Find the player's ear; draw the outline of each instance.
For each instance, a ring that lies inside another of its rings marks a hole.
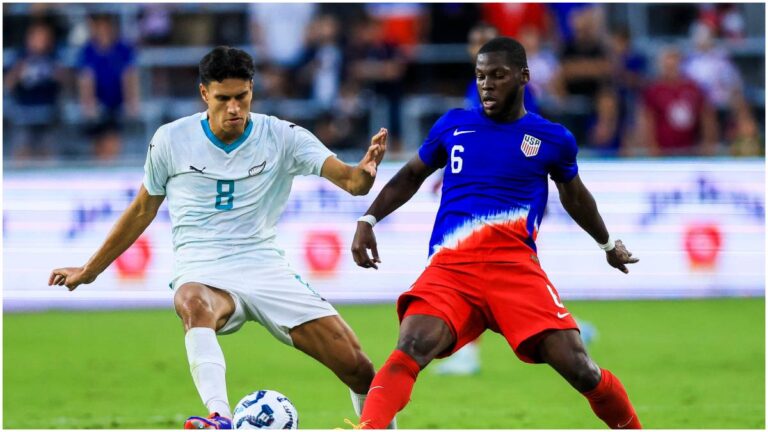
[[[201,97],[206,104],[208,103],[208,91],[206,87],[203,83],[200,83],[199,85],[199,89]]]
[[[530,71],[528,67],[523,67],[521,70],[521,84],[526,84],[529,82],[530,78]]]

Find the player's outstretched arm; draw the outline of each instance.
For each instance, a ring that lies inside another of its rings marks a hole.
[[[612,241],[602,218],[598,211],[595,200],[577,174],[569,183],[556,183],[562,205],[575,222],[596,240],[606,252],[606,257],[609,264],[623,272],[628,273],[626,265],[638,262],[639,258],[633,258],[631,254],[620,240]]]
[[[49,278],[48,285],[65,285],[71,292],[81,284],[87,284],[92,282],[144,232],[156,215],[159,208],[165,197],[150,195],[142,184],[135,199],[123,213],[115,224],[102,245],[83,267],[70,267],[54,269]]]
[[[436,169],[427,166],[417,154],[399,170],[385,186],[361,219],[357,223],[357,227],[351,248],[353,257],[358,266],[377,269],[377,265],[380,261],[377,249],[377,244],[373,230],[373,225],[394,211],[407,201],[416,193],[427,177],[433,173]],[[369,256],[368,250],[373,254]]]
[[[374,182],[376,175],[378,166],[381,162],[387,149],[387,141],[388,131],[384,127],[371,138],[371,143],[366,153],[360,162],[354,167],[346,164],[334,157],[329,157],[324,163],[321,171],[321,175],[329,180],[333,183],[353,195],[366,195],[370,190]]]

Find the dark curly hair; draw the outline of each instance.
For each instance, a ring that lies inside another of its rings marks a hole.
[[[221,82],[228,78],[232,78],[248,80],[252,80],[255,72],[255,68],[253,58],[246,52],[240,49],[224,46],[218,46],[202,58],[199,64],[199,73],[202,84],[207,85],[212,81]]]
[[[521,43],[514,39],[507,37],[497,37],[490,40],[481,47],[478,54],[494,52],[502,52],[506,53],[507,59],[511,64],[521,67],[527,67],[527,59],[524,47]]]

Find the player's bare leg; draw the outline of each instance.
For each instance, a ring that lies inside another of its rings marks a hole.
[[[290,335],[296,348],[316,359],[333,371],[339,378],[344,383],[357,393],[366,394],[375,373],[372,363],[362,351],[358,339],[352,330],[340,316],[335,315],[321,318],[304,323],[290,330]]]
[[[551,332],[544,337],[538,347],[538,352],[542,360],[549,364],[575,388],[587,398],[595,414],[612,429],[637,429],[642,427],[635,411],[622,384],[610,371],[600,368],[587,354],[579,334],[578,330],[560,330]]]
[[[205,327],[217,330],[224,326],[229,318],[235,310],[235,305],[231,296],[224,291],[198,283],[185,283],[176,292],[174,299],[174,306],[177,314],[182,320],[185,331],[197,327]]]
[[[190,417],[184,425],[186,429],[207,428],[223,429],[230,428],[231,409],[228,402],[225,377],[226,363],[215,332],[224,326],[235,310],[234,300],[228,293],[199,283],[186,283],[177,290],[174,299],[174,305],[177,313],[181,319],[186,332],[185,341],[191,374],[203,402],[211,414],[210,418]]]
[[[329,316],[308,322],[291,329],[290,334],[295,347],[319,361],[334,372],[349,388],[355,412],[359,417],[367,398],[367,394],[375,373],[372,362],[363,352],[358,339],[346,322],[339,316]],[[393,420],[390,429],[396,427]]]
[[[389,357],[372,382],[367,401],[360,419],[362,427],[368,429],[381,429],[393,419],[396,413],[403,409],[408,402],[419,371],[428,365],[436,356],[450,347],[455,341],[449,327],[442,319],[428,315],[407,315],[401,323],[397,347]]]

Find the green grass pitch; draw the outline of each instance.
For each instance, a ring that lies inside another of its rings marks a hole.
[[[4,314],[3,341],[3,428],[179,428],[187,416],[205,414],[188,372],[181,324],[171,310],[60,313]],[[712,300],[568,302],[574,315],[595,325],[599,336],[588,349],[598,364],[613,371],[623,381],[645,427],[651,428],[765,428],[765,299],[716,299]],[[400,428],[492,429],[497,428],[605,428],[593,415],[585,400],[545,365],[525,365],[518,360],[500,336],[487,332],[481,339],[482,371],[471,377],[440,377],[427,368],[419,377],[410,404],[398,416]],[[355,419],[347,390],[331,373],[301,353],[272,339],[259,325],[249,324],[236,334],[220,338],[227,359],[230,402],[234,404],[242,395],[261,388],[274,389],[287,394],[298,408],[301,428],[330,428],[344,426],[343,418]],[[365,350],[379,367],[395,344],[397,324],[393,305],[341,306],[339,310],[358,334]]]

